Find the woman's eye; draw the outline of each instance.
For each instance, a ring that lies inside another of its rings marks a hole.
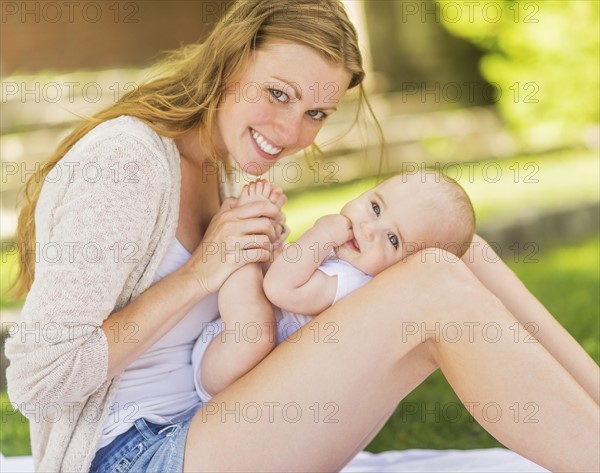
[[[379,205],[377,203],[373,202],[371,203],[374,213],[378,216],[379,216],[381,211]]]
[[[276,100],[280,102],[287,102],[289,98],[288,97],[283,91],[276,89],[269,89],[269,92],[271,96],[272,97]]]
[[[388,238],[390,242],[391,242],[395,249],[397,249],[399,245],[399,240],[397,236],[393,234],[388,234]]]
[[[327,114],[319,110],[309,110],[307,113],[311,118],[312,119],[316,121],[321,121],[327,118]]]

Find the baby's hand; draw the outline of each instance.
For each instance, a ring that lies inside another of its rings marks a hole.
[[[342,245],[355,237],[352,230],[351,221],[346,217],[340,214],[333,214],[331,215],[326,215],[318,219],[313,227],[319,229],[327,239],[327,243],[333,244],[333,246],[337,247]]]

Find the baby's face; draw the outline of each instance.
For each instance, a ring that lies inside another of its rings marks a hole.
[[[406,257],[422,249],[436,246],[448,236],[449,230],[445,228],[445,211],[449,206],[437,185],[429,180],[422,182],[422,176],[418,174],[395,176],[347,203],[340,212],[351,221],[354,238],[336,250],[337,256],[351,264],[365,273],[373,276]]]

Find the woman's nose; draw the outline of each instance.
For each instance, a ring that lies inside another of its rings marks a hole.
[[[360,225],[361,230],[365,237],[368,241],[372,241],[373,239],[373,229],[370,223],[365,222],[361,222]]]
[[[274,139],[277,140],[277,145],[289,148],[293,148],[297,147],[302,131],[302,117],[299,117],[297,113],[287,113],[281,112],[276,117],[273,125],[274,135]]]

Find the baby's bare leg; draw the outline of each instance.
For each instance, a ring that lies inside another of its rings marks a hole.
[[[270,304],[266,298],[263,289],[263,274],[259,263],[250,263],[233,273],[225,282],[219,292],[219,309],[221,316],[226,324],[235,321],[242,323],[246,323],[254,321],[268,322],[274,320]],[[244,187],[236,205],[241,206],[257,200],[272,200],[275,204],[278,197],[268,181],[259,180]],[[257,243],[266,243],[266,236],[256,235]]]
[[[263,291],[263,275],[261,263],[249,263],[236,271],[226,280],[219,291],[218,304],[220,314],[226,328],[211,341],[204,354],[201,365],[202,379],[206,390],[213,396],[253,368],[274,348],[276,339],[275,318],[272,308]],[[269,200],[278,199],[279,195],[267,181],[260,180],[244,187],[236,205],[240,206],[258,200],[268,199]],[[256,235],[257,242],[262,243],[266,241],[266,236]]]
[[[257,365],[274,347],[276,339],[275,317],[270,304],[262,291],[262,269],[259,264],[253,263],[244,266],[231,275],[219,291],[218,302],[220,314],[225,326],[224,330],[213,338],[205,351],[201,364],[201,378],[206,391],[214,396]]]

